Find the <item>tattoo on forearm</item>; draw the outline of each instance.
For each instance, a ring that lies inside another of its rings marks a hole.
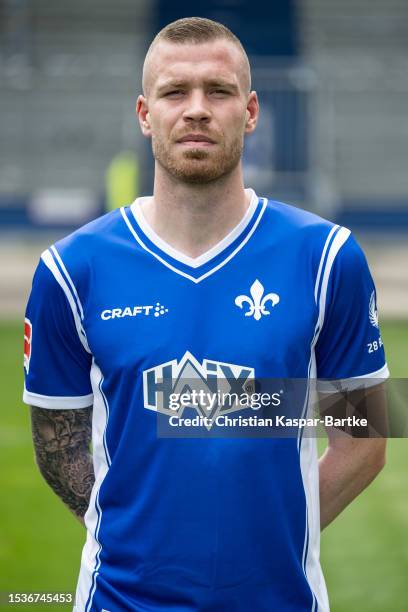
[[[79,519],[83,517],[88,507],[92,488],[95,480],[91,453],[90,454],[92,408],[65,410],[49,410],[31,406],[32,432],[37,461],[40,471],[47,482],[54,491]]]

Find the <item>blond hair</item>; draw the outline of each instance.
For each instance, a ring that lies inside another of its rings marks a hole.
[[[229,28],[218,22],[206,18],[198,17],[190,17],[186,18],[182,18],[170,23],[157,33],[150,46],[146,55],[143,72],[143,89],[145,90],[146,80],[145,76],[147,61],[154,47],[159,43],[163,41],[170,42],[176,44],[184,44],[189,43],[196,44],[200,44],[217,40],[224,39],[234,43],[240,51],[244,59],[246,76],[246,88],[249,93],[251,85],[250,66],[247,54],[242,44],[239,39]]]

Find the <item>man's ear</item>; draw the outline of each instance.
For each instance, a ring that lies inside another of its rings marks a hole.
[[[149,137],[151,136],[150,113],[149,115],[147,100],[143,95],[139,95],[136,104],[136,113],[138,117],[141,130],[144,136]]]
[[[245,133],[249,134],[255,130],[257,123],[259,115],[259,104],[256,92],[252,91],[249,95],[247,105],[246,114]]]

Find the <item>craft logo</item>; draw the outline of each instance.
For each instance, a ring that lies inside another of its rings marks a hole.
[[[29,319],[25,318],[24,329],[24,368],[28,374],[29,369],[29,365],[31,356],[32,332],[32,325]]]
[[[143,376],[144,408],[165,414],[181,416],[185,408],[194,408],[200,416],[214,419],[219,414],[233,411],[242,410],[243,406],[235,401],[236,397],[253,394],[255,384],[255,373],[254,368],[204,359],[201,364],[188,350],[180,361],[173,360],[144,371]],[[182,398],[188,397],[189,401],[175,402],[174,398]]]
[[[145,316],[153,316],[156,318],[160,317],[168,313],[170,310],[158,302],[153,305],[145,305],[127,306],[123,308],[116,308],[103,310],[101,313],[101,319],[105,321],[118,318],[119,319],[128,317]]]

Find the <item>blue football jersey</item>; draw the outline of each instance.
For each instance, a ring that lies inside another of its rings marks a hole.
[[[197,258],[187,257],[163,241],[146,222],[139,201],[91,222],[45,251],[36,270],[25,320],[25,403],[49,409],[77,409],[93,405],[92,439],[95,482],[85,520],[87,530],[76,594],[75,611],[214,612],[328,611],[329,605],[319,558],[320,530],[317,450],[315,438],[160,437],[157,433],[157,414],[169,408],[158,400],[183,374],[213,384],[214,378],[249,376],[256,378],[341,379],[344,388],[358,376],[375,382],[388,376],[378,323],[374,286],[364,255],[348,230],[303,210],[252,194],[250,205],[243,219],[221,242]]]

